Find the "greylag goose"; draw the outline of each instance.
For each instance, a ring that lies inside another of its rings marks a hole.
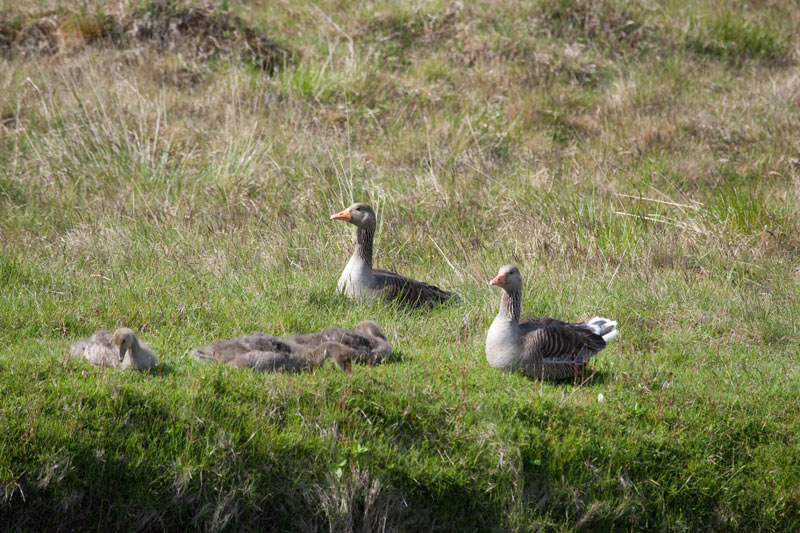
[[[502,290],[499,312],[489,328],[486,340],[486,357],[491,367],[504,370],[515,370],[534,378],[553,381],[572,378],[581,374],[589,359],[605,348],[605,344],[618,336],[617,322],[596,316],[585,323],[569,323],[550,318],[527,318],[520,321],[522,280],[521,274],[515,266],[507,265],[501,268],[498,274],[489,284],[499,286]]]
[[[378,325],[373,321],[362,321],[352,330],[345,329],[333,326],[318,332],[291,336],[284,340],[309,348],[328,342],[332,342],[344,345],[351,348],[353,361],[375,365],[380,363],[392,353],[392,347]]]
[[[333,342],[325,342],[312,347],[301,347],[261,333],[225,341],[217,341],[205,347],[193,350],[190,354],[193,358],[203,361],[212,360],[238,368],[248,368],[256,371],[269,372],[284,372],[289,373],[312,369],[322,365],[328,359],[333,360],[337,367],[346,372],[350,372],[352,349],[345,345]]]
[[[107,330],[101,330],[95,333],[92,337],[80,340],[71,347],[72,356],[84,357],[91,363],[96,366],[126,369],[147,370],[157,365],[157,358],[147,344],[140,342],[134,333],[130,328],[119,328],[113,334]]]
[[[375,212],[369,205],[362,203],[355,203],[343,211],[331,216],[331,219],[349,222],[357,227],[355,249],[337,284],[337,291],[352,299],[368,300],[382,297],[388,301],[396,300],[406,305],[419,306],[427,303],[442,302],[452,297],[451,293],[434,286],[402,276],[392,272],[372,268],[373,241],[377,220]]]

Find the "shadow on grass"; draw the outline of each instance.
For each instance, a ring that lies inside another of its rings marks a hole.
[[[568,387],[580,387],[594,385],[601,385],[607,383],[606,374],[601,371],[593,371],[591,372],[586,372],[582,374],[578,374],[571,378],[555,381],[546,381],[549,385]],[[525,377],[532,382],[542,382],[537,378],[526,375]]]
[[[170,376],[176,373],[174,366],[168,363],[161,363],[155,368],[150,370],[148,373],[150,376],[159,377],[159,378],[164,377]]]
[[[402,350],[393,350],[391,354],[387,357],[382,360],[380,364],[382,365],[391,364],[398,364],[404,362],[404,356]]]
[[[301,442],[289,433],[267,435],[261,445],[252,445],[253,431],[238,431],[239,424],[247,424],[247,415],[238,410],[238,403],[219,401],[220,395],[214,387],[203,390],[184,416],[178,415],[171,399],[142,395],[134,387],[120,388],[114,405],[120,409],[111,416],[103,406],[81,410],[82,423],[86,430],[70,435],[62,431],[39,434],[31,445],[43,451],[15,481],[24,496],[6,500],[0,507],[0,520],[10,530],[73,531],[79,529],[128,530],[221,529],[317,531],[350,529],[347,524],[364,526],[360,530],[376,530],[380,524],[399,525],[422,531],[429,522],[426,510],[436,503],[436,493],[419,499],[384,483],[366,468],[340,478],[333,477],[325,460],[308,461],[321,453],[313,442]],[[480,494],[457,493],[458,498],[479,498]],[[0,436],[0,446],[8,444],[7,437]],[[470,516],[461,519],[466,526]],[[238,421],[232,426],[223,424]]]
[[[560,382],[560,384],[566,385],[570,385],[578,387],[582,386],[601,385],[606,383],[606,374],[601,371],[594,371],[581,374],[572,379]]]

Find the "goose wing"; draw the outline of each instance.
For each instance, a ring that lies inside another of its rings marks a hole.
[[[291,355],[295,353],[297,349],[297,345],[289,341],[259,332],[242,338],[251,351],[269,352],[273,352],[282,354]]]
[[[222,363],[231,363],[236,357],[244,354],[250,351],[249,345],[244,342],[242,338],[236,338],[234,339],[222,340],[213,342],[203,347],[197,348],[190,352],[190,356],[199,360],[215,360]]]
[[[316,332],[303,334],[298,334],[282,338],[287,343],[293,344],[305,349],[312,348],[324,342],[324,330]]]
[[[275,372],[279,373],[283,372],[290,373],[300,370],[306,366],[306,362],[303,358],[291,354],[254,350],[238,356],[232,361],[231,365],[241,368],[247,368],[261,372]]]
[[[100,330],[85,342],[82,355],[92,364],[97,366],[112,367],[119,366],[119,350],[113,346],[113,334],[107,330]],[[79,341],[79,345],[85,341]],[[78,347],[77,345],[72,349],[74,350]]]
[[[553,380],[569,379],[575,376],[577,372],[581,371],[590,358],[605,347],[606,343],[601,336],[597,335],[587,328],[564,323],[559,325],[557,321],[544,326],[527,323],[524,332],[522,353],[525,360],[532,364],[522,364],[523,368],[534,369],[537,378]],[[540,365],[533,365],[534,360],[542,361]]]
[[[583,324],[577,323],[571,323],[548,317],[538,317],[536,318],[530,317],[519,320],[520,327],[527,325],[533,326],[533,328],[538,327],[556,326],[561,327],[579,327]]]
[[[416,307],[429,303],[443,302],[452,297],[452,293],[443,290],[436,286],[419,281],[385,270],[373,269],[374,278],[379,290],[387,300],[392,301],[396,300],[402,303]]]

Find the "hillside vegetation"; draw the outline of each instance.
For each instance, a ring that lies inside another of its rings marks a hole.
[[[8,530],[121,530],[537,531],[541,530],[784,531],[800,529],[800,9],[791,1],[530,1],[224,1],[197,7],[178,3],[23,0],[0,3],[0,519]],[[591,362],[591,375],[575,383],[547,384],[490,369],[484,357],[485,333],[498,308],[499,291],[486,283],[507,263],[518,264],[525,280],[523,314],[580,320],[599,314],[619,321],[621,336]],[[188,360],[190,348],[257,330],[280,335],[353,325],[366,318],[379,322],[398,352],[391,362],[343,374],[331,365],[299,376],[260,374]],[[328,218],[354,201],[370,202],[379,214],[375,264],[458,292],[461,301],[420,311],[351,302],[333,293],[351,250],[352,227]],[[76,338],[126,324],[154,349],[163,365],[150,374],[107,371],[66,356]]]

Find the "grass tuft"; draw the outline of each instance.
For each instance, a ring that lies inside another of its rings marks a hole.
[[[727,60],[732,63],[740,63],[747,59],[763,60],[767,62],[785,64],[791,61],[791,41],[782,31],[761,23],[749,20],[743,16],[731,11],[725,11],[700,20],[690,32],[687,42],[688,49],[696,53]]]

